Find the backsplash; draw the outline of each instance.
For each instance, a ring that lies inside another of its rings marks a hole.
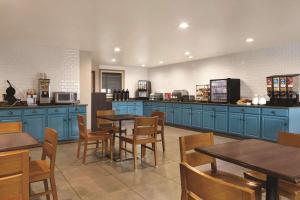
[[[79,92],[80,71],[79,56],[79,50],[54,48],[46,46],[19,45],[7,44],[1,44],[0,49],[0,94],[4,94],[6,89],[8,86],[6,80],[10,81],[16,90],[16,98],[26,99],[26,93],[27,89],[38,89],[38,83],[39,73],[46,73],[50,79],[51,83],[51,93],[55,91],[66,91]],[[0,101],[2,101],[2,95],[0,95]]]

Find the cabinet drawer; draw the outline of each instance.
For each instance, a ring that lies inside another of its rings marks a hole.
[[[84,107],[70,107],[69,110],[70,113],[80,113],[78,112],[82,113],[85,113],[86,112],[86,108]]]
[[[228,107],[226,106],[216,106],[204,105],[203,108],[203,110],[212,111],[222,112],[226,112],[228,109]]]
[[[26,109],[24,110],[24,114],[25,116],[30,115],[42,115],[46,114],[46,109],[37,109],[34,108],[30,109]]]
[[[229,107],[229,112],[240,113],[255,114],[260,114],[261,110],[260,108],[256,108],[242,107]]]
[[[176,108],[181,108],[182,104],[180,103],[173,103],[173,107]]]
[[[277,116],[281,116],[285,117],[288,116],[288,109],[275,109],[267,108],[263,108],[262,110],[262,114],[264,115]]]
[[[0,116],[6,117],[13,116],[20,116],[22,112],[22,110],[12,109],[8,109],[6,110],[0,110]]]
[[[192,107],[191,104],[182,104],[181,107],[184,108],[191,108]]]
[[[165,103],[167,109],[168,108],[173,108],[173,103]]]
[[[202,110],[203,108],[203,106],[201,105],[194,104],[196,105],[192,105],[192,109],[195,110]]]
[[[151,106],[152,104],[152,102],[145,101],[144,104],[146,106]]]
[[[143,102],[139,101],[134,104],[137,106],[143,106]]]
[[[48,110],[48,114],[66,114],[67,112],[67,108],[49,108]]]
[[[129,101],[131,102],[127,102],[128,107],[129,106],[133,106],[136,105],[136,102],[134,101]],[[120,102],[120,105],[123,105],[123,102]],[[124,103],[126,103],[125,101]]]

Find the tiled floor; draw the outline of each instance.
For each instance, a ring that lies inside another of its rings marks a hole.
[[[152,167],[153,161],[153,154],[149,152],[146,158],[146,163],[139,162],[138,169],[134,170],[132,160],[120,162],[111,162],[107,159],[96,157],[93,153],[89,156],[87,165],[82,165],[80,160],[76,159],[76,143],[66,144],[59,145],[57,150],[56,171],[56,182],[58,190],[58,196],[60,200],[135,200],[179,200],[181,191],[179,173],[179,159],[180,161],[178,138],[180,136],[199,133],[194,131],[187,130],[171,127],[166,127],[166,152],[162,154],[161,145],[159,145],[159,149],[158,158],[159,162],[157,168]],[[218,168],[241,176],[244,169],[239,167],[222,161],[218,161]],[[41,148],[36,148],[31,150],[31,159],[40,159]],[[215,136],[215,143],[221,143],[233,141],[233,139],[217,136]],[[33,191],[37,192],[44,186],[41,182],[33,185]],[[130,124],[128,130],[130,130]]]

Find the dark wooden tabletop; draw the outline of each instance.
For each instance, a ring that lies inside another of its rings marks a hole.
[[[133,120],[137,117],[142,117],[137,115],[122,114],[120,115],[111,115],[97,116],[97,118],[106,119],[106,120],[115,121],[131,120]]]
[[[300,149],[294,147],[284,146],[279,144],[253,139],[248,139],[250,140],[245,140],[227,143],[223,144],[219,144],[208,147],[194,149],[197,151],[225,161],[239,165],[244,167],[250,169],[264,173],[271,176],[295,183],[300,183]]]
[[[39,144],[39,142],[37,140],[27,133],[8,133],[6,134],[0,134],[0,152],[15,150],[28,149],[33,147],[37,147]]]

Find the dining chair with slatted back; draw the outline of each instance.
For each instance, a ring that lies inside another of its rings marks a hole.
[[[0,122],[0,134],[9,133],[18,133],[22,132],[22,122]]]
[[[181,163],[180,166],[181,183],[182,189],[182,195],[181,200],[198,200],[202,199],[207,200],[259,200],[256,196],[256,192],[249,188],[234,184],[236,183],[227,182],[204,173],[203,173],[192,167],[186,163]]]
[[[156,142],[157,142],[156,138],[158,119],[157,117],[137,117],[135,119],[133,133],[132,135],[128,135],[122,136],[120,138],[121,145],[120,150],[120,156],[122,161],[122,152],[125,151],[132,153],[134,158],[134,167],[136,170],[137,166],[137,145],[141,145],[145,148],[153,151],[154,153],[154,159],[155,167],[157,167],[157,147]],[[123,147],[123,142],[127,143],[132,144],[133,149],[134,150],[130,151]],[[152,146],[151,147],[147,146],[147,144],[151,144]]]
[[[157,140],[158,142],[162,142],[163,153],[164,151],[165,153],[165,135],[164,137],[165,130],[164,132],[165,124],[165,113],[160,111],[156,111],[152,112],[151,116],[154,117],[158,117],[158,128],[157,135],[160,135],[161,137],[162,138]]]
[[[42,149],[42,153],[41,160],[38,160],[30,161],[30,173],[29,175],[30,183],[33,183],[43,181],[45,191],[43,192],[38,193],[30,195],[33,198],[46,195],[47,199],[48,200],[50,200],[50,194],[52,194],[53,199],[56,200],[58,199],[57,194],[57,192],[55,180],[55,164],[57,147],[58,137],[58,133],[53,129],[49,128],[45,128],[45,132],[44,141]],[[50,180],[50,183],[51,189],[49,189],[48,184],[48,180]]]
[[[29,150],[21,150],[19,151],[12,151],[0,153],[0,199],[7,200],[11,199],[12,200],[29,200]]]
[[[82,143],[83,143],[84,147],[82,163],[85,164],[86,162],[87,153],[87,149],[89,145],[96,145],[95,151],[97,151],[99,147],[99,141],[100,141],[105,145],[101,147],[104,154],[107,152],[105,152],[108,148],[108,141],[110,144],[110,149],[109,147],[110,155],[111,160],[113,156],[113,138],[112,134],[108,131],[105,130],[93,132],[88,132],[87,127],[85,121],[85,117],[82,115],[77,114],[79,115],[77,117],[78,121],[78,125],[80,136],[79,141],[78,139],[77,158],[81,157],[80,156],[80,151]]]
[[[97,119],[97,128],[100,129],[107,129],[111,130],[113,126],[113,122],[109,120],[98,118]],[[113,110],[97,110],[96,112],[96,116],[98,117],[108,115],[115,115],[115,111]]]
[[[197,152],[193,150],[197,147],[205,147],[210,146],[214,144],[214,136],[212,132],[207,132],[209,133],[204,133],[179,137],[181,162],[185,162],[194,167],[207,164],[211,164],[211,170],[214,174],[217,170],[216,163],[216,159],[208,156],[204,154]]]

